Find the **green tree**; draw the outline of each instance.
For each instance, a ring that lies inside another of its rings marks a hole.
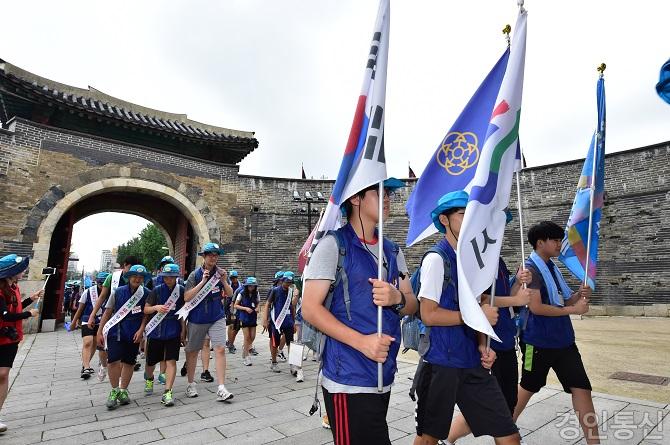
[[[118,247],[117,261],[120,265],[126,257],[130,255],[136,256],[144,266],[151,270],[153,270],[159,262],[161,258],[168,253],[163,247],[167,246],[165,238],[159,229],[153,224],[149,224],[141,231],[139,235],[131,239]]]

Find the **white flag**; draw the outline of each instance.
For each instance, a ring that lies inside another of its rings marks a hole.
[[[486,334],[499,341],[478,303],[479,296],[491,286],[495,276],[500,254],[506,219],[504,209],[508,207],[514,171],[518,165],[518,134],[520,117],[526,45],[526,12],[521,10],[517,20],[507,68],[491,118],[488,132],[474,178],[469,187],[469,199],[459,236],[457,255],[459,295],[459,305],[464,322],[473,329]]]

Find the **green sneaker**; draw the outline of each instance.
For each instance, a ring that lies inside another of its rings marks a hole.
[[[126,389],[119,389],[118,398],[120,405],[126,405],[130,403],[130,399],[129,397],[128,390]]]
[[[148,396],[153,394],[154,381],[153,380],[146,379],[145,382],[144,392],[145,396]]]
[[[116,409],[118,406],[119,389],[112,389],[109,395],[106,403],[106,407],[110,410]]]
[[[173,406],[174,404],[172,392],[172,390],[166,390],[162,397],[161,402],[164,406]]]
[[[165,385],[166,383],[166,374],[164,373],[160,373],[158,377],[158,381],[161,385]]]

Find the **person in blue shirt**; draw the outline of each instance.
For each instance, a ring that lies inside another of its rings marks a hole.
[[[494,327],[494,332],[501,339],[501,343],[491,339],[490,345],[496,354],[496,359],[491,369],[492,375],[494,375],[506,401],[509,413],[513,413],[517,402],[517,386],[519,381],[516,348],[516,334],[515,313],[513,308],[519,308],[528,305],[531,295],[539,291],[522,287],[531,283],[532,275],[528,269],[519,268],[513,280],[505,262],[501,256],[499,260],[498,273],[495,284],[495,295],[493,306],[500,308],[498,320]],[[465,436],[471,432],[464,417],[459,414],[452,421],[447,443],[455,443],[457,439]],[[508,225],[512,220],[512,215],[508,208],[506,213]],[[484,294],[481,302],[490,302],[490,295]]]
[[[109,378],[112,389],[108,397],[106,405],[109,410],[115,409],[120,405],[126,405],[131,403],[127,389],[133,375],[134,367],[139,350],[139,344],[143,337],[145,324],[143,310],[149,291],[143,284],[151,275],[143,265],[132,265],[124,275],[128,284],[117,288],[110,296],[105,304],[105,309],[98,330],[98,343],[107,347],[108,355],[108,370]],[[113,325],[105,338],[103,333],[106,323],[117,314],[123,314],[122,308],[134,302],[133,306],[124,314],[122,319]],[[135,302],[136,294],[140,298]]]
[[[281,279],[280,284],[272,289],[264,307],[263,318],[263,327],[269,331],[269,344],[272,362],[270,369],[274,372],[280,372],[277,361],[277,357],[280,347],[281,337],[283,336],[286,344],[290,349],[290,344],[293,340],[295,326],[294,325],[295,314],[293,305],[291,304],[293,291],[291,289],[294,283],[294,272],[286,271]]]
[[[393,384],[397,368],[397,356],[400,348],[401,334],[400,321],[403,316],[417,311],[417,303],[409,281],[409,276],[403,252],[395,243],[386,238],[379,239],[376,228],[379,221],[379,204],[382,199],[384,215],[388,217],[392,197],[396,189],[405,185],[398,179],[384,182],[383,196],[379,196],[379,188],[377,184],[364,188],[346,199],[342,206],[348,223],[336,231],[325,235],[317,245],[303,275],[304,279],[302,314],[304,319],[327,336],[322,356],[321,383],[328,421],[335,442],[340,444],[345,437],[352,445],[387,445],[391,444],[386,418]],[[342,272],[337,269],[340,248],[345,251],[343,267],[347,280],[342,279]],[[377,335],[378,307],[382,307],[382,336]],[[382,364],[382,389],[378,389],[378,363]],[[329,311],[324,305],[332,287],[332,303]],[[378,265],[381,260],[382,277],[378,280]],[[380,242],[384,254],[378,259]]]
[[[543,221],[529,228],[527,239],[534,249],[526,263],[526,267],[532,274],[531,289],[539,290],[539,294],[533,295],[528,306],[526,326],[522,333],[521,343],[523,371],[518,389],[518,400],[514,414],[515,420],[521,414],[532,396],[545,386],[549,369],[553,369],[565,392],[570,393],[574,410],[579,414],[579,421],[588,444],[599,444],[597,419],[594,409],[591,393],[592,388],[575,341],[575,335],[569,315],[582,315],[588,311],[592,290],[582,283],[575,293],[569,287],[552,259],[560,254],[564,233],[563,228],[550,221]]]
[[[233,394],[226,389],[225,385],[226,357],[225,353],[227,336],[225,311],[223,305],[223,298],[232,296],[233,290],[229,284],[227,271],[218,267],[217,262],[224,250],[216,243],[209,242],[205,244],[200,254],[203,258],[203,264],[189,275],[185,287],[185,302],[187,303],[198,296],[209,281],[218,271],[219,277],[213,287],[195,307],[188,313],[187,342],[185,349],[186,355],[188,385],[186,389],[186,397],[197,397],[198,393],[194,379],[198,353],[202,350],[207,335],[215,352],[216,375],[218,384],[217,397],[218,401],[226,401],[233,398]]]
[[[239,279],[239,273],[235,270],[231,270],[229,274],[229,283],[233,291],[233,295],[230,297],[226,297],[224,305],[226,313],[227,337],[227,341],[228,353],[235,354],[237,350],[234,344],[237,334],[240,329],[240,322],[236,314],[233,310],[234,306],[234,300],[238,293],[242,290],[243,286]]]
[[[260,296],[258,290],[258,282],[256,278],[252,276],[246,279],[241,291],[235,296],[234,308],[236,309],[238,317],[244,337],[243,354],[243,366],[252,366],[250,351],[256,336],[257,318],[260,305]]]
[[[176,374],[177,361],[181,344],[185,342],[185,320],[179,320],[176,313],[184,304],[184,286],[177,282],[180,272],[178,264],[168,264],[163,265],[160,273],[161,283],[155,286],[147,298],[144,310],[145,315],[160,314],[163,318],[157,326],[147,334],[147,346],[145,376],[145,395],[153,394],[154,370],[157,363],[165,364],[165,374],[162,380],[166,386],[160,402],[165,406],[174,406],[172,390]],[[148,317],[146,322],[150,323],[152,317]],[[173,292],[177,299],[172,298]]]
[[[497,354],[486,346],[486,336],[464,324],[459,304],[456,248],[469,196],[465,191],[453,191],[441,197],[431,215],[435,226],[445,237],[434,246],[439,252],[430,252],[424,256],[421,264],[420,287],[418,294],[421,318],[424,324],[430,328],[430,345],[424,356],[421,372],[416,376],[416,388],[417,402],[415,414],[417,435],[414,445],[435,445],[449,436],[455,403],[460,410],[475,436],[488,435],[493,436],[496,444],[520,444],[520,436],[499,386],[489,371],[495,360]],[[498,321],[498,308],[482,303],[482,310],[493,327]],[[444,254],[449,260],[450,270],[445,270]],[[452,278],[445,281],[447,274]]]

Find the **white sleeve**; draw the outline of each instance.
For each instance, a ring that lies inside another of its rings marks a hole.
[[[236,304],[240,303],[242,298],[241,293],[240,291],[239,293],[237,293],[235,300],[235,304]]]
[[[441,256],[437,253],[428,253],[421,264],[420,285],[418,298],[421,299],[425,298],[433,301],[439,304],[442,292],[444,277],[444,262]]]
[[[88,297],[89,291],[87,288],[86,291],[83,292],[79,300],[79,303],[83,303],[82,304],[86,303]]]

